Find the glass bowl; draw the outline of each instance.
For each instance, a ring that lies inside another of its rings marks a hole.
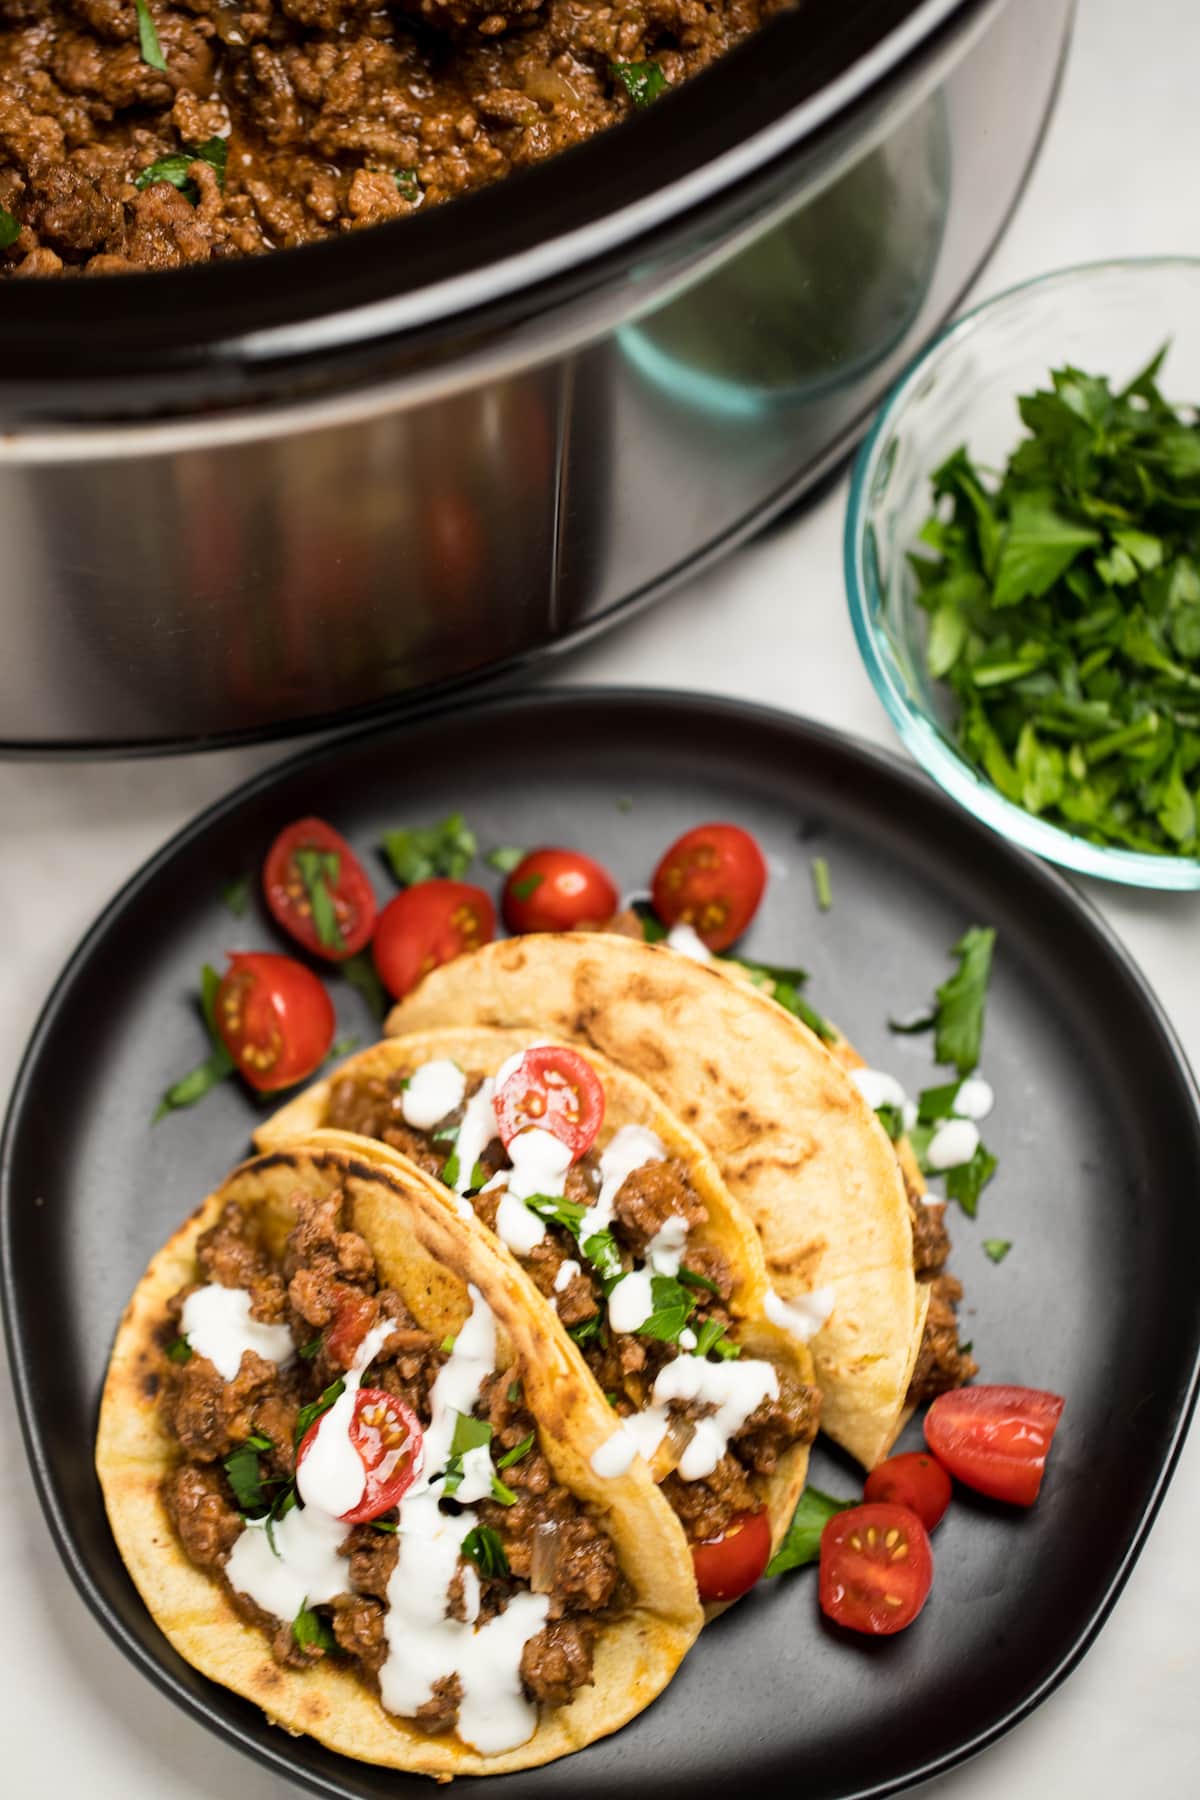
[[[1144,887],[1177,890],[1200,889],[1200,858],[1105,847],[1037,817],[1007,799],[959,753],[950,734],[955,702],[949,689],[929,676],[925,666],[926,614],[919,605],[906,556],[931,509],[930,474],[962,443],[984,467],[1000,469],[1024,432],[1016,409],[1017,396],[1045,385],[1050,371],[1067,362],[1121,384],[1133,377],[1162,345],[1171,344],[1160,385],[1176,405],[1200,401],[1200,259],[1178,257],[1113,261],[1065,269],[1007,291],[955,321],[910,367],[891,391],[855,463],[845,531],[845,572],[853,627],[870,679],[909,751],[947,793],[993,829],[1051,861],[1092,876]]]

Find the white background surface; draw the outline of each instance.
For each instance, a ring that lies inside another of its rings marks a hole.
[[[124,1662],[86,1612],[61,1569],[33,1498],[6,1381],[0,1384],[0,1572],[5,1648],[0,1697],[0,1788],[10,1800],[75,1791],[93,1800],[184,1800],[235,1793],[239,1800],[278,1800],[291,1789],[184,1718]],[[1200,105],[1196,104],[1200,11],[1183,0],[1084,0],[1062,100],[1039,166],[1011,230],[976,290],[980,296],[1053,266],[1110,254],[1200,251]],[[1105,1630],[1082,1665],[1036,1715],[977,1760],[921,1790],[937,1800],[1012,1800],[1013,1794],[1121,1800],[1132,1790],[1175,1800],[1200,1792],[1200,1435],[1194,1430],[1147,1549]],[[569,680],[673,685],[746,696],[825,720],[895,748],[889,727],[859,664],[841,596],[840,535],[846,493],[843,481],[812,510],[570,664]],[[7,1095],[21,1050],[59,967],[105,901],[142,860],[195,811],[286,751],[262,749],[156,762],[49,766],[0,764],[6,930],[0,938],[0,1096]],[[1092,887],[1091,893],[1155,985],[1194,1064],[1200,1064],[1200,898],[1151,896]]]

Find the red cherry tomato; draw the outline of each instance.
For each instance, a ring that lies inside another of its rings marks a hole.
[[[357,1393],[348,1436],[364,1467],[365,1483],[362,1498],[353,1508],[340,1516],[346,1524],[367,1523],[396,1505],[422,1469],[424,1457],[423,1436],[419,1422],[408,1405],[382,1389],[360,1388]],[[296,1466],[302,1465],[329,1413],[315,1420],[300,1443]]]
[[[930,1449],[951,1474],[966,1485],[993,1498],[1028,1507],[1037,1499],[1044,1473],[1047,1455],[1065,1403],[1060,1396],[1045,1391],[1013,1386],[975,1386],[938,1395],[925,1417],[925,1436]]]
[[[695,827],[676,841],[659,862],[651,883],[654,910],[666,926],[688,923],[711,951],[726,950],[746,929],[757,911],[766,883],[766,864],[754,838],[739,826],[715,823]]]
[[[380,914],[372,947],[376,967],[382,981],[394,998],[404,998],[430,970],[491,941],[495,934],[495,912],[488,894],[474,885],[438,878],[414,884],[391,900]]]
[[[944,1515],[952,1495],[951,1482],[945,1470],[931,1455],[921,1452],[913,1452],[891,1457],[869,1472],[864,1485],[865,1501],[894,1504],[906,1507],[920,1518],[927,1531],[932,1531]]]
[[[582,1157],[595,1141],[604,1117],[605,1095],[598,1076],[583,1056],[570,1048],[552,1045],[537,1045],[525,1052],[518,1066],[497,1091],[494,1102],[500,1136],[506,1148],[522,1130],[535,1126],[558,1138],[570,1149],[573,1161]]]
[[[619,893],[609,874],[592,858],[573,850],[546,847],[530,851],[508,876],[503,893],[502,909],[506,924],[513,933],[565,931],[607,925],[618,909]]]
[[[340,1368],[350,1368],[356,1352],[375,1318],[376,1308],[374,1299],[353,1289],[345,1289],[342,1293],[334,1318],[327,1335],[325,1347],[330,1360]]]
[[[214,1010],[215,1024],[221,1040],[243,1077],[257,1090],[267,1092],[287,1088],[310,1075],[323,1063],[332,1043],[336,1020],[333,1005],[321,981],[309,968],[289,957],[274,953],[231,953],[229,967],[218,985]]]
[[[367,944],[374,928],[377,907],[367,874],[346,841],[333,828],[318,818],[304,818],[289,825],[277,836],[264,861],[263,890],[269,909],[279,925],[309,951],[337,962],[353,955]]]
[[[763,1574],[770,1556],[771,1538],[769,1518],[765,1511],[736,1515],[723,1535],[692,1545],[692,1552],[697,1588],[702,1602],[734,1600],[747,1592]]]
[[[867,1634],[890,1635],[908,1626],[922,1609],[932,1584],[933,1564],[928,1536],[919,1517],[903,1506],[875,1503],[862,1505],[834,1515],[823,1528],[820,1551],[819,1600],[823,1612],[838,1625]]]

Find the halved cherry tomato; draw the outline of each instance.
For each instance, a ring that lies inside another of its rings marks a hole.
[[[890,1635],[908,1626],[922,1609],[932,1585],[933,1563],[928,1536],[918,1515],[900,1505],[872,1503],[850,1509],[830,1517],[823,1530],[820,1549],[819,1600],[822,1611],[838,1625],[867,1634]]]
[[[506,924],[513,933],[566,931],[606,925],[617,911],[619,900],[617,887],[601,865],[579,851],[546,847],[530,851],[509,875],[504,888],[502,908]]]
[[[870,1471],[864,1485],[864,1499],[869,1502],[890,1503],[906,1507],[920,1518],[927,1531],[931,1531],[943,1517],[952,1496],[951,1478],[933,1456],[922,1452],[911,1452],[889,1458]]]
[[[715,823],[696,827],[679,838],[664,855],[655,871],[651,886],[654,910],[665,925],[688,923],[711,951],[725,950],[746,930],[759,906],[766,883],[766,865],[754,837],[736,825]]]
[[[495,912],[489,896],[477,886],[437,877],[413,885],[393,898],[380,914],[372,947],[376,968],[385,986],[396,1000],[404,997],[434,968],[491,941],[495,934]]]
[[[768,1515],[765,1510],[755,1513],[736,1514],[723,1535],[692,1545],[692,1554],[698,1593],[702,1602],[735,1600],[753,1587],[763,1573],[770,1557],[771,1533]]]
[[[339,1517],[347,1524],[368,1523],[396,1505],[423,1467],[424,1445],[421,1427],[413,1411],[402,1401],[382,1389],[360,1388],[357,1392],[348,1435],[364,1466],[365,1483],[361,1501]],[[302,1439],[297,1456],[297,1466],[303,1463],[329,1413],[316,1419]]]
[[[372,1297],[352,1289],[344,1289],[326,1339],[325,1347],[331,1362],[343,1369],[350,1368],[356,1352],[375,1318],[376,1306]]]
[[[594,1143],[604,1117],[605,1095],[598,1076],[583,1056],[569,1048],[552,1045],[536,1045],[525,1052],[518,1066],[497,1091],[494,1104],[501,1139],[507,1147],[521,1131],[535,1126],[558,1138],[570,1149],[573,1160],[579,1160]]]
[[[286,1088],[312,1074],[323,1063],[332,1043],[335,1026],[334,1007],[321,981],[309,968],[289,957],[275,953],[230,953],[230,964],[217,989],[214,1011],[216,1030],[237,1067],[253,1088],[266,1092]]]
[[[308,950],[336,962],[352,956],[368,942],[375,926],[376,906],[368,876],[347,842],[330,825],[312,816],[290,824],[277,836],[264,861],[263,888],[268,907],[278,924]]]
[[[925,1439],[936,1457],[955,1478],[983,1494],[1018,1505],[1031,1506],[1038,1496],[1045,1469],[1047,1454],[1063,1409],[1063,1398],[1050,1392],[1014,1386],[974,1386],[942,1394],[936,1398],[925,1417]]]

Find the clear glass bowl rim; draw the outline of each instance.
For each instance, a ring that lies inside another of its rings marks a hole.
[[[872,616],[872,601],[879,599],[864,550],[872,510],[870,501],[880,460],[903,419],[911,398],[930,367],[966,339],[985,334],[993,318],[1037,290],[1076,287],[1118,272],[1152,273],[1163,269],[1192,270],[1200,280],[1200,258],[1180,254],[1108,259],[1073,265],[1033,277],[987,298],[951,322],[907,366],[888,393],[854,463],[844,533],[844,573],[851,620],[858,647],[870,679],[905,747],[951,797],[987,826],[1051,862],[1086,875],[1138,887],[1180,891],[1200,889],[1200,858],[1146,853],[1100,845],[1039,818],[1007,799],[946,741],[917,698],[910,693]]]

